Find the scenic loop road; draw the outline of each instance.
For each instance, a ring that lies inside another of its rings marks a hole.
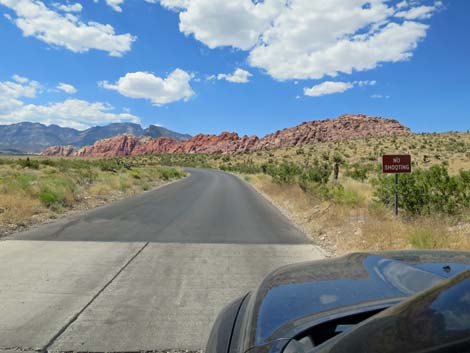
[[[189,169],[191,175],[187,178],[141,195],[56,221],[7,238],[0,243],[0,353],[13,351],[84,352],[120,352],[155,351],[176,349],[199,350],[204,348],[212,324],[218,312],[225,304],[253,289],[268,272],[282,265],[321,258],[323,254],[274,207],[244,182],[232,175],[217,171]]]

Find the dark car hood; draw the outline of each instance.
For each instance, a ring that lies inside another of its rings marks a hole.
[[[334,259],[302,263],[283,267],[269,274],[254,293],[250,296],[243,319],[244,332],[243,337],[245,349],[262,346],[274,341],[292,338],[292,333],[302,327],[303,322],[311,321],[312,317],[324,317],[360,306],[389,306],[435,285],[444,279],[470,268],[470,254],[462,252],[427,252],[414,252],[357,253]]]
[[[316,347],[315,352],[322,353],[342,353],[357,352],[366,353],[425,352],[429,353],[470,352],[470,271],[466,271],[458,275],[410,298],[364,321],[353,328],[329,340],[320,346]]]

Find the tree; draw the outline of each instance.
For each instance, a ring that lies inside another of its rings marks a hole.
[[[339,173],[340,165],[344,164],[344,158],[338,153],[337,153],[333,156],[334,168],[334,180],[337,181],[339,176]]]

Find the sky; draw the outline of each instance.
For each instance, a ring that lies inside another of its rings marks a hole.
[[[350,113],[394,118],[417,132],[466,131],[470,129],[470,21],[470,1],[466,0],[263,0],[0,0],[0,125],[28,121],[80,129],[117,122],[136,122],[145,127],[151,124],[160,125],[175,131],[192,134],[229,131],[260,136],[307,121],[330,118]]]

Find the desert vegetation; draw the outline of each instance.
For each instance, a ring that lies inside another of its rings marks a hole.
[[[134,158],[164,165],[187,166],[215,168],[238,174],[253,185],[281,209],[305,232],[317,243],[328,249],[331,254],[339,254],[355,250],[376,250],[414,248],[470,249],[470,133],[446,133],[442,134],[418,134],[403,136],[358,139],[339,142],[330,142],[236,155],[201,155],[181,154],[140,156]],[[390,153],[408,153],[412,155],[413,172],[399,177],[399,218],[392,213],[395,188],[393,176],[383,175],[381,171],[381,155]]]
[[[470,133],[418,134],[329,142],[233,155],[211,154],[155,154],[107,159],[12,158],[0,158],[0,223],[4,227],[45,217],[55,217],[60,213],[73,208],[86,207],[140,192],[165,181],[181,177],[183,173],[178,167],[213,168],[235,173],[249,182],[287,214],[316,243],[324,247],[332,254],[340,254],[354,250],[362,251],[411,248],[470,249]],[[392,211],[395,188],[393,176],[383,175],[381,171],[381,155],[389,153],[408,153],[412,155],[413,173],[400,176],[398,184],[400,213],[395,218]]]
[[[154,165],[146,165],[138,162],[115,158],[111,159],[68,159],[32,157],[5,157],[0,159],[0,236],[32,224],[42,222],[51,218],[55,218],[69,210],[90,208],[114,200],[139,193],[170,180],[181,178],[185,173],[179,169]]]

